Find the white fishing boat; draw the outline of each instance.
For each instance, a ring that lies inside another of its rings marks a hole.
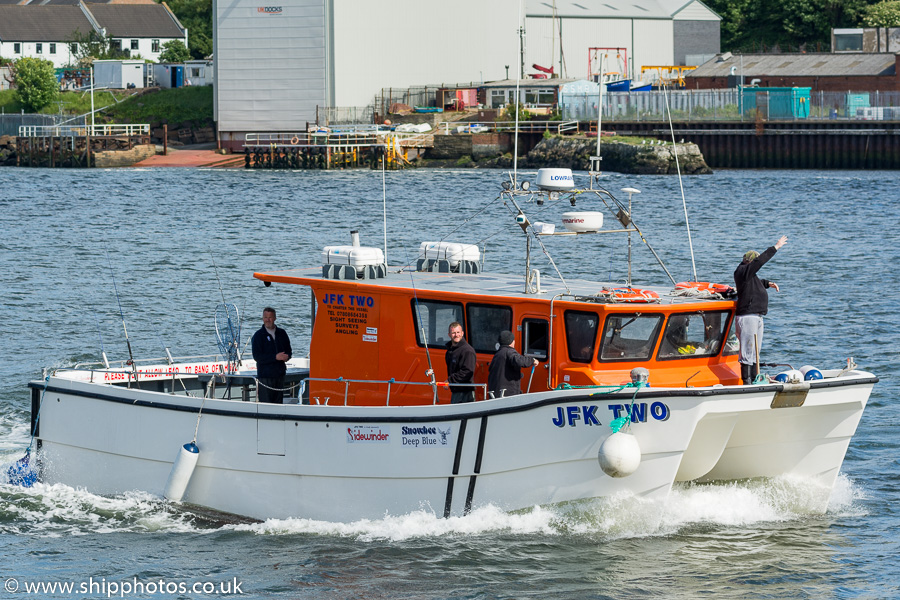
[[[650,287],[572,280],[531,269],[530,247],[558,235],[575,236],[578,242],[600,234],[640,234],[628,204],[594,185],[576,190],[571,172],[546,169],[535,184],[505,182],[493,217],[506,214],[522,230],[527,249],[524,275],[491,274],[476,245],[423,242],[415,265],[385,265],[381,251],[352,245],[325,249],[322,263],[292,271],[254,273],[266,285],[294,285],[310,289],[314,298],[309,356],[290,360],[284,404],[257,403],[255,362],[232,352],[207,360],[107,363],[54,370],[31,385],[34,450],[31,461],[41,481],[81,487],[102,495],[138,490],[254,519],[295,517],[339,521],[403,514],[424,508],[449,517],[489,504],[507,510],[628,493],[641,497],[664,498],[676,482],[729,480],[797,475],[832,488],[877,377],[848,364],[829,369],[788,370],[777,379],[741,386],[733,327],[735,300],[728,287],[695,282]],[[514,331],[516,349],[537,359],[540,365],[522,378],[520,395],[492,399],[486,390],[487,370],[502,330]],[[450,404],[443,353],[449,323],[459,321],[477,354],[474,403]],[[531,221],[528,214],[538,205],[564,212],[565,231]],[[609,211],[615,227],[604,228],[599,207]],[[237,348],[240,339],[226,337],[226,348]]]

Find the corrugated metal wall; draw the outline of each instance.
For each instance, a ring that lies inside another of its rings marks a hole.
[[[505,79],[505,65],[510,65],[510,75],[514,76],[518,58],[516,23],[518,9],[516,0],[456,0],[451,3],[417,0],[393,0],[389,2],[361,2],[357,0],[334,0],[334,73],[335,106],[366,106],[382,88],[416,86]]]
[[[566,74],[570,78],[588,78],[588,56],[590,47],[627,48],[629,61],[628,70],[635,69],[639,79],[641,65],[673,64],[673,26],[671,20],[596,19],[584,18],[562,18],[561,25]],[[552,54],[554,69],[559,72],[559,26],[556,35],[556,48],[552,47],[553,33],[553,20],[548,18],[529,18],[526,22],[526,73],[535,71],[529,67],[534,63],[549,67]],[[615,64],[616,58],[613,52],[609,59],[613,64],[604,63],[604,71],[621,71]],[[632,22],[634,29],[634,51],[632,51]]]
[[[217,0],[214,7],[217,29],[214,52],[216,76],[216,118],[220,132],[274,132],[303,130],[307,122],[315,122],[317,106],[326,105],[326,39],[327,21],[326,0]]]

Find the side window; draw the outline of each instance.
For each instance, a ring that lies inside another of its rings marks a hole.
[[[735,332],[735,325],[733,318],[724,345],[723,356],[737,355],[739,353],[740,345]]]
[[[56,54],[56,44],[54,43],[50,43],[49,46],[49,53],[52,54]]]
[[[597,334],[599,317],[594,313],[566,311],[564,316],[567,345],[569,359],[576,362],[590,362],[593,357]]]
[[[139,40],[136,39],[132,39],[131,42],[130,49],[133,50],[139,50]]]
[[[13,46],[13,50],[14,54],[21,54],[21,43],[14,43]]]
[[[416,330],[417,343],[424,347],[426,339],[429,347],[434,346],[443,346],[450,341],[448,333],[449,325],[454,322],[463,323],[465,332],[465,325],[463,321],[463,307],[461,303],[445,302],[426,300],[412,301],[411,303]],[[423,330],[426,337],[423,340]]]
[[[662,323],[662,315],[634,313],[635,314],[616,314],[608,316],[605,324],[599,356],[600,361],[627,361],[648,360],[652,354]]]
[[[667,321],[665,331],[658,355],[658,359],[668,359],[689,358],[701,355],[709,356],[718,354],[721,348],[724,337],[729,315],[727,311],[703,312],[670,315]]]
[[[548,321],[541,319],[525,319],[522,324],[523,330],[523,354],[535,357],[540,361],[547,360],[549,348],[549,325]]]
[[[160,52],[160,40],[158,39],[152,39],[151,44],[151,52],[156,53]]]
[[[468,321],[467,340],[478,353],[495,353],[498,348],[498,337],[501,331],[512,329],[512,309],[505,306],[468,304],[466,308]]]

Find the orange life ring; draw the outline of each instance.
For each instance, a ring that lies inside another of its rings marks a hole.
[[[659,294],[650,290],[646,290],[637,288],[615,288],[607,291],[615,300],[629,302],[651,302],[659,299]]]
[[[292,145],[297,145],[299,142],[299,138],[296,136],[295,136],[290,140]]]
[[[685,282],[680,282],[675,285],[675,289],[696,289],[699,291],[706,291],[712,293],[725,294],[732,290],[732,287],[727,285],[708,282],[687,281]]]

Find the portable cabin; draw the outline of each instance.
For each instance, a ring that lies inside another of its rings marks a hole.
[[[144,60],[94,60],[94,86],[100,88],[123,89],[144,87]]]

